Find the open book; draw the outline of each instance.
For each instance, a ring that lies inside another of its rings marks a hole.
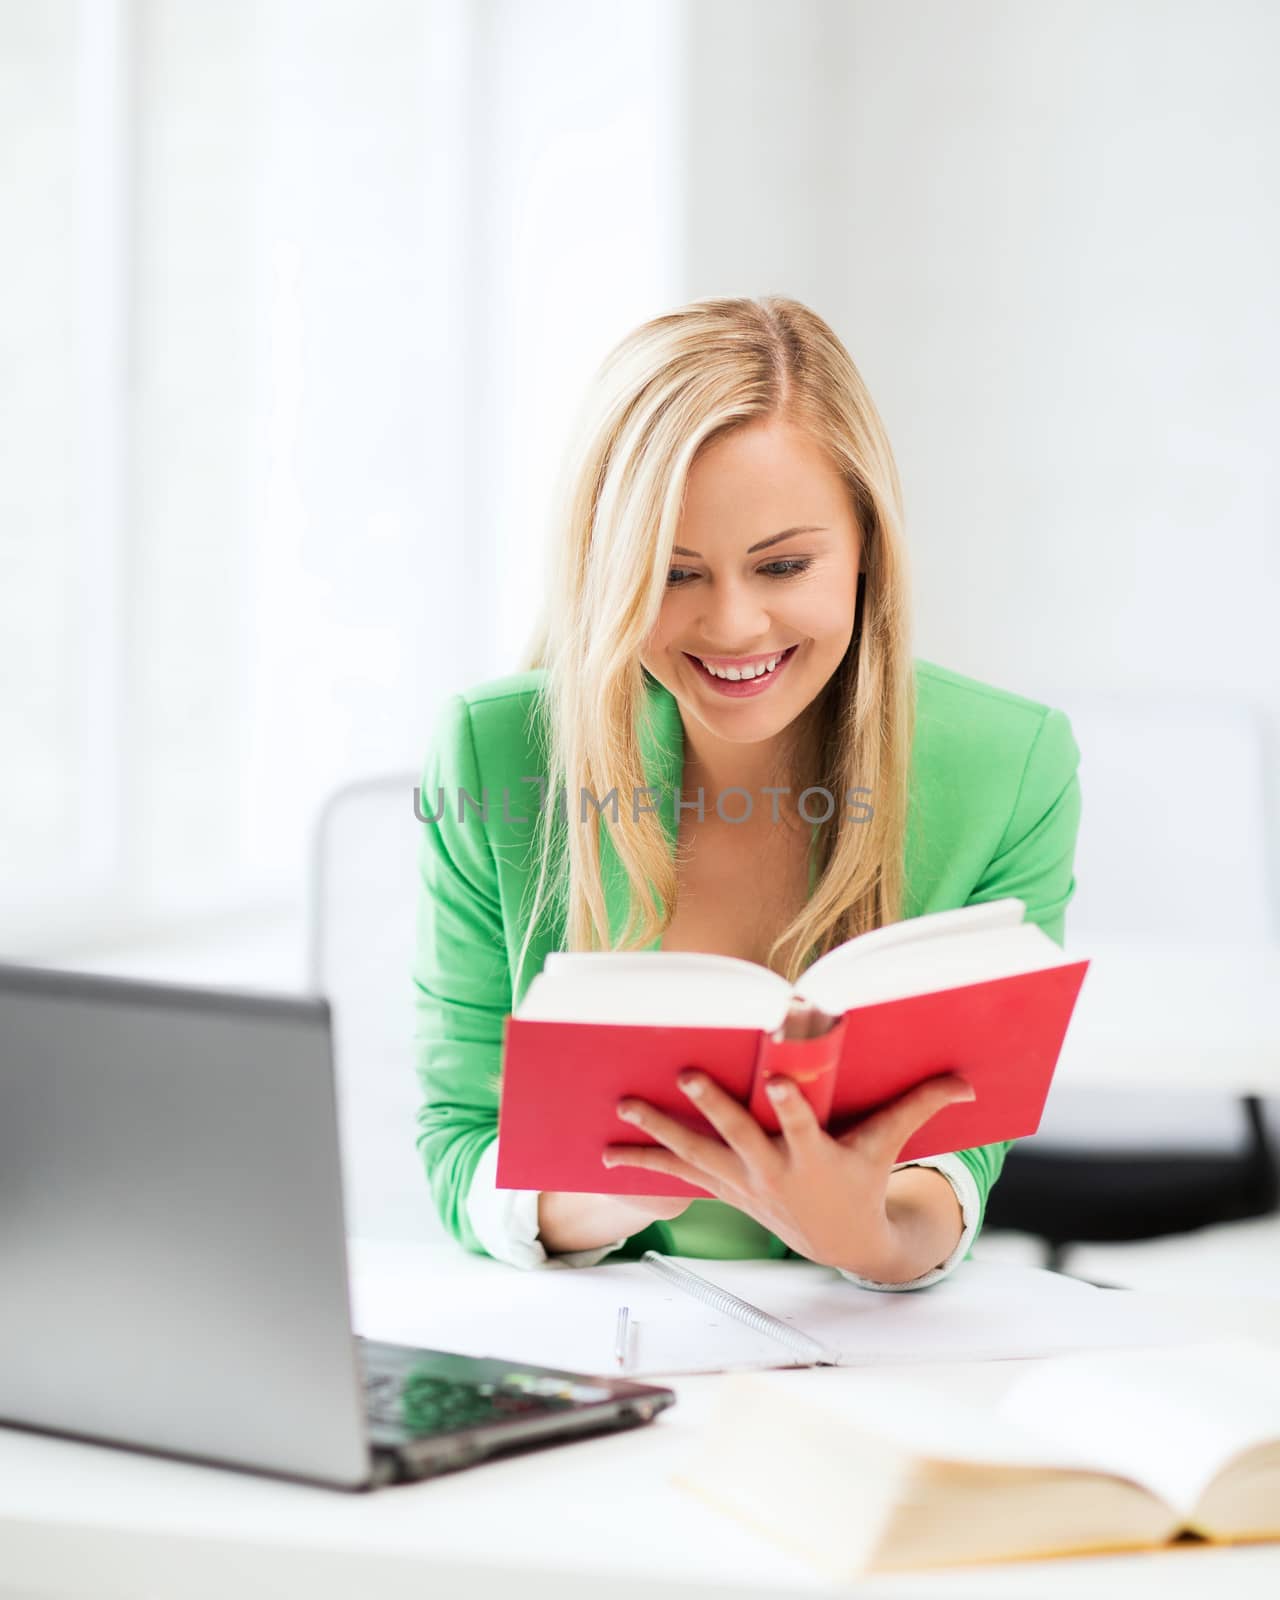
[[[847,1578],[866,1572],[1156,1546],[1183,1535],[1218,1541],[1280,1539],[1280,1350],[1238,1339],[1166,1349],[1066,1356],[1043,1362],[1015,1380],[993,1409],[897,1379],[796,1381],[810,1375],[779,1373],[727,1377],[692,1455],[677,1472],[678,1484],[774,1538],[830,1575]]]
[[[781,1129],[764,1085],[777,1073],[794,1079],[823,1126],[836,1136],[871,1111],[934,1075],[956,1070],[972,1084],[977,1099],[945,1107],[918,1130],[899,1153],[900,1161],[1034,1134],[1089,961],[1069,958],[1036,924],[1025,922],[1023,901],[1008,898],[898,922],[851,939],[813,962],[794,986],[764,966],[729,956],[663,951],[551,953],[505,1025],[496,1183],[502,1188],[650,1195],[704,1195],[706,1191],[675,1177],[622,1166],[606,1169],[599,1158],[606,1145],[656,1142],[615,1115],[619,1098],[639,1097],[696,1130],[720,1138],[676,1085],[681,1068],[697,1066],[746,1107],[768,1133]]]

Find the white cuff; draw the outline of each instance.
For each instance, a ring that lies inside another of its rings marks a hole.
[[[592,1266],[626,1242],[626,1238],[592,1249],[549,1255],[538,1237],[538,1191],[499,1189],[496,1184],[498,1142],[496,1137],[485,1149],[476,1168],[467,1199],[467,1209],[472,1228],[486,1251],[494,1258],[520,1268],[527,1269],[562,1262],[570,1266]]]
[[[911,1280],[899,1283],[884,1283],[838,1268],[846,1278],[864,1288],[888,1291],[912,1290],[925,1287],[948,1275],[967,1253],[976,1232],[980,1209],[980,1200],[975,1179],[967,1164],[957,1154],[949,1153],[896,1164],[892,1170],[897,1171],[907,1167],[929,1167],[940,1171],[950,1182],[962,1208],[963,1228],[960,1239],[944,1262]]]

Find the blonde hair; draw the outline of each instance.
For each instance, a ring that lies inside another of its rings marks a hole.
[[[852,787],[870,788],[872,817],[864,822],[837,812],[822,827],[818,880],[809,901],[770,945],[769,964],[793,982],[813,959],[851,936],[900,918],[914,700],[900,482],[883,424],[851,358],[826,322],[794,299],[704,299],[649,321],[624,338],[606,359],[589,387],[553,504],[551,568],[544,610],[521,667],[546,670],[536,718],[546,773],[537,884],[518,961],[521,973],[538,916],[553,906],[563,918],[568,950],[645,948],[664,932],[676,907],[677,873],[658,814],[622,815],[620,822],[601,812],[632,890],[626,926],[612,945],[596,828],[565,825],[556,794],[634,794],[645,784],[638,728],[647,693],[640,652],[659,615],[690,466],[704,447],[729,430],[776,417],[800,428],[825,448],[848,488],[862,536],[862,600],[849,651],[819,699],[820,781],[841,797]]]

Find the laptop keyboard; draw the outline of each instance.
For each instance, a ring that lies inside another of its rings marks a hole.
[[[366,1373],[365,1380],[366,1408],[371,1421],[401,1427],[415,1434],[443,1432],[488,1421],[506,1420],[531,1411],[564,1410],[571,1402],[544,1396],[534,1396],[492,1384],[469,1384],[427,1373],[409,1373],[404,1378],[384,1373]]]

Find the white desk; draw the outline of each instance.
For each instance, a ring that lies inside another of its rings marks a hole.
[[[717,1596],[793,1597],[837,1591],[806,1564],[670,1483],[669,1475],[684,1458],[722,1378],[667,1379],[679,1402],[647,1427],[490,1463],[424,1483],[355,1496],[0,1428],[0,1597],[34,1596],[238,1600],[306,1594],[310,1600],[520,1596],[520,1600],[629,1600],[661,1594],[679,1600]],[[1137,1555],[1004,1565],[868,1579],[856,1592],[889,1595],[1074,1596],[1087,1584],[1092,1595],[1189,1597],[1217,1584],[1235,1600],[1280,1589],[1280,1545],[1226,1548],[1188,1546]],[[1191,1297],[1165,1302],[1189,1337],[1250,1331],[1280,1345],[1280,1299],[1214,1306]],[[912,1380],[994,1399],[1020,1366],[1017,1362],[889,1369]],[[814,1370],[793,1375],[816,1386],[872,1384],[883,1369]]]

